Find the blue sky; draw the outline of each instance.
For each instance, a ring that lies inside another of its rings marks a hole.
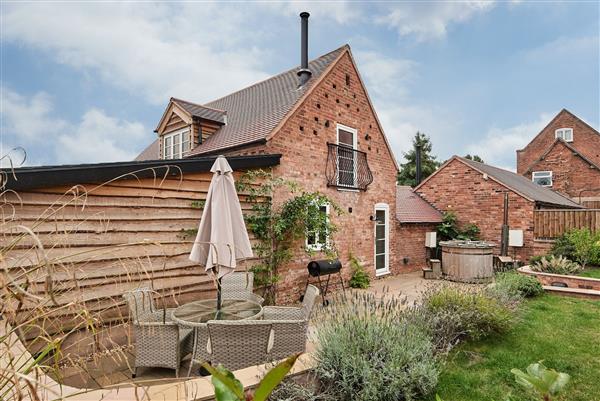
[[[526,144],[561,108],[567,108],[596,128],[600,125],[600,7],[597,2],[478,2],[399,2],[372,3],[340,2],[275,2],[218,4],[210,2],[163,3],[1,3],[1,155],[17,145],[27,149],[28,165],[96,162],[131,159],[155,138],[153,131],[171,95],[203,103],[299,64],[299,11],[310,11],[309,52],[312,59],[348,42],[398,160],[410,146],[410,139],[418,129],[432,137],[434,152],[442,161],[455,154],[477,153],[493,165],[515,169],[515,150]]]

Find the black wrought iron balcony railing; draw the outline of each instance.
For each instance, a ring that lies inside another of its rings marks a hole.
[[[349,189],[362,190],[366,190],[368,186],[373,180],[373,176],[367,161],[367,153],[359,151],[347,146],[328,143],[328,155],[326,169],[326,175],[328,186],[332,186]]]

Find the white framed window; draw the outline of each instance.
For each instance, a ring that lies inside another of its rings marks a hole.
[[[356,188],[357,183],[357,156],[355,150],[357,150],[357,143],[358,133],[356,129],[339,124],[337,124],[337,142],[338,146],[337,155],[337,185],[341,187]]]
[[[329,233],[326,231],[308,231],[306,237],[306,248],[313,251],[319,251],[323,249],[328,245],[329,241]],[[326,220],[329,220],[329,215],[330,207],[328,203],[323,205],[319,206],[319,212],[324,214]]]
[[[184,154],[190,150],[190,131],[189,126],[180,130],[167,134],[163,135],[163,159],[178,159],[182,158]]]
[[[532,174],[532,181],[536,184],[546,187],[551,187],[553,183],[552,182],[552,171],[534,171]]]
[[[567,142],[572,142],[573,140],[573,129],[571,128],[560,128],[555,131],[555,137],[558,138],[562,139]]]

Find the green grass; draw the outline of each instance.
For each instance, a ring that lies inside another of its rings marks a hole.
[[[510,333],[481,341],[461,344],[451,352],[444,368],[436,391],[444,401],[505,401],[510,393],[511,401],[537,400],[533,396],[522,389],[515,382],[510,370],[515,367],[523,370],[531,363],[542,360],[546,366],[571,375],[571,382],[565,395],[556,399],[562,401],[600,401],[600,301],[593,301],[548,295],[524,301],[521,307],[519,322]]]
[[[596,278],[600,279],[600,267],[591,267],[593,268],[588,268],[579,273],[578,276],[594,278]]]

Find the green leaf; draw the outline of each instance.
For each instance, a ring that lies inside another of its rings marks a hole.
[[[219,365],[218,369],[205,362],[202,366],[212,375],[212,383],[215,389],[215,396],[217,401],[243,401],[245,400],[243,387],[240,381],[236,379],[232,372]]]
[[[551,385],[549,389],[551,395],[555,395],[562,391],[570,381],[570,377],[568,374],[560,372],[554,382]]]
[[[297,359],[302,354],[297,354],[291,356],[270,370],[260,382],[254,394],[254,401],[266,401],[269,396],[272,392],[282,381],[293,366]]]

